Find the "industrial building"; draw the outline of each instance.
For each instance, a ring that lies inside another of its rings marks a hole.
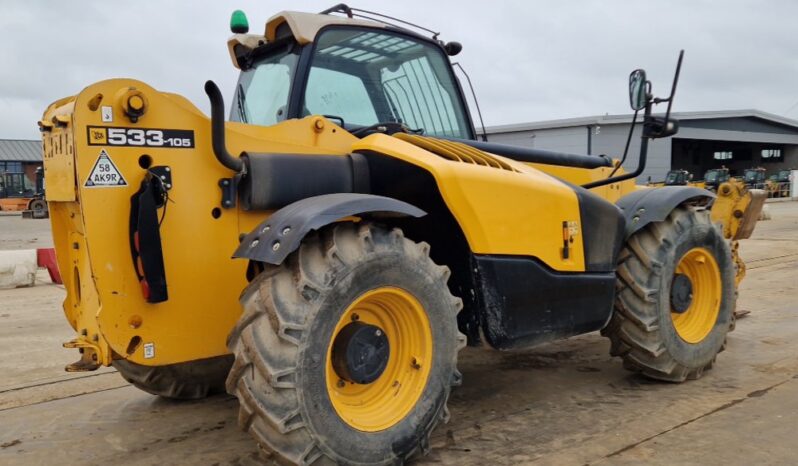
[[[23,173],[32,186],[36,184],[36,169],[42,166],[42,158],[41,141],[37,140],[0,139],[0,173]]]
[[[781,169],[798,169],[798,121],[756,110],[717,111],[672,113],[672,117],[679,120],[680,130],[674,137],[650,141],[647,165],[638,182],[662,181],[670,169],[685,169],[697,180],[703,179],[705,171],[714,168],[728,167],[732,176],[742,176],[746,168],[764,167],[768,176],[775,174]],[[486,129],[489,141],[555,151],[608,156],[619,159],[623,153],[633,115],[623,115],[609,115],[494,126]],[[640,147],[640,124],[633,136],[624,168],[630,171],[637,166]]]

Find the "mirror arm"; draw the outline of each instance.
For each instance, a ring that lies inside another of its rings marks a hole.
[[[617,169],[613,171],[609,177],[605,179],[583,184],[582,187],[586,189],[590,189],[634,178],[640,175],[644,170],[646,166],[649,138],[649,132],[646,127],[652,124],[651,110],[653,104],[668,102],[668,106],[664,120],[664,124],[666,129],[668,124],[673,100],[677,86],[684,54],[683,48],[680,52],[670,95],[666,99],[656,98],[651,96],[651,88],[649,80],[646,82],[647,90],[647,101],[643,121],[643,128],[641,136],[641,145],[639,159],[637,168],[632,172],[614,177],[612,175]],[[630,135],[633,130],[635,125],[633,121],[630,131]],[[622,160],[625,160],[626,154]]]
[[[583,188],[590,189],[630,179],[635,178],[642,173],[646,166],[648,147],[648,138],[644,135],[646,130],[643,130],[641,136],[641,145],[638,164],[637,168],[632,172],[617,176],[591,182],[582,185]],[[650,99],[645,108],[643,122],[644,128],[648,121],[651,115],[651,102]],[[630,136],[634,129],[635,125],[633,123],[630,129]]]
[[[680,75],[681,68],[684,54],[684,48],[680,52],[679,57],[677,63],[675,74],[670,95],[667,99],[663,100],[668,102],[668,106],[666,112],[665,119],[666,124],[670,116],[673,100],[676,90]]]

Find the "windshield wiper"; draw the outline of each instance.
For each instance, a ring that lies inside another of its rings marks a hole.
[[[239,112],[242,122],[248,123],[248,118],[245,105],[245,96],[243,86],[239,83],[237,87],[237,103]]]

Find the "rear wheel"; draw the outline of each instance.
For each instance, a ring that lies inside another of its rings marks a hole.
[[[198,399],[225,391],[225,381],[233,361],[233,357],[228,355],[218,357],[163,366],[145,366],[125,360],[116,360],[112,363],[125,380],[147,393],[173,399]]]
[[[331,464],[396,465],[427,448],[430,434],[439,421],[449,419],[446,404],[451,386],[461,380],[456,368],[457,351],[465,344],[465,337],[457,330],[456,315],[463,304],[447,290],[448,269],[434,264],[428,255],[428,246],[407,240],[398,229],[390,230],[368,224],[340,224],[306,238],[299,249],[280,266],[267,266],[242,293],[241,299],[245,312],[227,341],[236,361],[227,381],[228,391],[241,401],[239,424],[255,438],[265,456],[283,464]]]
[[[40,199],[35,199],[30,202],[29,209],[30,210],[34,211],[35,213],[39,213],[43,212],[47,210],[47,204],[44,200]]]
[[[709,211],[697,206],[680,206],[673,211],[666,220],[648,225],[630,237],[621,253],[617,271],[618,281],[614,314],[609,324],[601,333],[612,341],[611,354],[623,358],[625,367],[656,379],[677,382],[699,377],[714,364],[717,353],[724,348],[727,333],[731,330],[736,299],[734,264],[729,246],[718,229],[710,223]]]

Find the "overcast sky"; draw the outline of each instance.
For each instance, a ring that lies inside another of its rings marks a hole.
[[[632,68],[645,67],[658,95],[667,95],[679,48],[687,50],[674,111],[689,111],[753,108],[798,119],[798,2],[788,0],[763,2],[730,0],[630,1],[541,1],[489,2],[416,0],[380,2],[362,0],[350,5],[379,11],[441,31],[441,39],[461,41],[465,49],[456,58],[470,73],[487,125],[628,112],[627,77]],[[0,138],[38,138],[36,122],[49,102],[76,93],[90,83],[117,76],[141,79],[158,89],[185,95],[207,113],[208,105],[202,86],[206,79],[216,80],[229,100],[237,75],[226,49],[230,13],[237,8],[245,10],[250,22],[250,32],[262,32],[267,18],[284,9],[318,12],[336,1],[253,1],[71,1],[0,0]]]

